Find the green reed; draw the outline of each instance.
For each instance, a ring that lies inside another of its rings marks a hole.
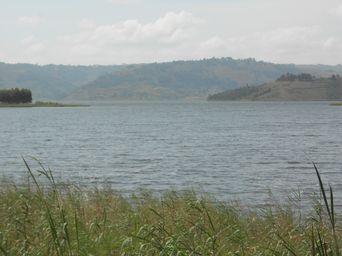
[[[341,227],[338,222],[340,216],[335,210],[333,189],[330,187],[327,194],[318,169],[314,166],[318,179],[321,198],[314,207],[314,211],[302,216],[298,204],[292,201],[285,205],[268,206],[261,209],[246,209],[236,204],[219,202],[207,196],[201,196],[191,191],[181,193],[172,191],[165,193],[160,197],[156,197],[149,193],[142,193],[126,197],[107,189],[84,191],[76,186],[57,183],[51,171],[38,162],[40,166],[39,171],[33,171],[24,159],[29,176],[27,184],[20,186],[7,183],[2,184],[0,191],[0,255],[55,255],[59,256],[88,255],[232,255],[304,255],[337,256],[341,255]]]

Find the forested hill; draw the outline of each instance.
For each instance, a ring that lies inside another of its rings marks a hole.
[[[35,99],[52,99],[59,100],[64,98],[77,88],[95,79],[99,76],[117,70],[120,66],[78,66],[56,65],[44,65],[44,66],[29,64],[12,64],[0,63],[0,88],[13,88],[15,87],[31,89]]]
[[[247,86],[215,94],[209,96],[207,100],[216,101],[232,101],[241,100],[264,101],[303,101],[326,100],[342,100],[342,78],[338,75],[332,75],[331,77],[317,78],[309,74],[304,73],[299,75],[289,74],[283,75],[278,79],[276,81],[263,84],[259,86]]]
[[[225,58],[219,59],[214,58],[197,61],[178,61],[166,63],[160,63],[136,65],[131,65],[119,71],[104,75],[82,87],[75,91],[70,97],[71,99],[86,100],[120,100],[131,99],[140,100],[163,99],[205,98],[210,93],[235,88],[249,84],[254,85],[273,80],[280,75],[286,72],[300,72],[300,69],[294,65],[281,65],[263,62],[258,62],[253,59],[237,60],[230,58]]]
[[[301,66],[290,64],[276,64],[249,59],[239,60],[228,58],[213,58],[194,61],[177,61],[165,63],[139,64],[115,66],[78,66],[56,65],[8,64],[0,63],[0,89],[17,87],[30,89],[34,96],[34,100],[46,99],[57,100],[85,100],[96,101],[127,100],[151,100],[197,98],[205,99],[210,94],[241,87],[248,85],[252,86],[272,81],[281,75],[288,72],[295,74],[306,72],[321,76],[329,76],[333,74],[342,74],[342,66],[334,66],[312,65]]]
[[[303,71],[309,71],[320,76],[326,76],[335,73],[342,74],[342,66],[325,66],[321,65],[311,66],[310,65],[304,66],[268,63],[251,59],[237,60],[230,58],[214,58],[195,61],[178,61],[166,63],[160,63],[136,65],[130,65],[121,70],[101,76],[95,80],[80,88],[70,95],[69,99],[102,101],[121,100],[137,100],[202,98],[204,99],[210,94],[230,89],[237,88],[248,85],[253,86],[272,81],[281,75],[288,72],[297,74]]]

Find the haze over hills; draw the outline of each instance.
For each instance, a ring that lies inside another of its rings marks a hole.
[[[319,76],[330,76],[334,74],[342,74],[342,66],[276,64],[250,59],[238,60],[230,58],[213,58],[194,61],[178,61],[163,63],[138,64],[115,66],[81,66],[49,65],[43,66],[28,64],[10,64],[0,63],[0,88],[19,87],[31,89],[36,100],[45,99],[75,101],[101,101],[124,100],[150,100],[204,98],[211,94],[231,89],[243,87],[247,85],[252,86],[272,81],[283,74],[289,72],[295,74],[306,72]]]
[[[219,59],[214,58],[197,61],[178,61],[166,63],[159,63],[135,65],[131,65],[122,70],[101,76],[95,80],[80,88],[70,95],[69,99],[86,100],[133,100],[173,99],[196,98],[205,98],[209,93],[221,91],[226,89],[235,88],[249,84],[258,84],[266,81],[270,81],[282,74],[289,71],[297,73],[300,70],[294,65],[279,65],[263,62],[258,62],[253,59],[237,60],[230,58],[225,58]]]
[[[248,86],[215,94],[208,97],[208,100],[215,101],[234,101],[239,100],[262,101],[303,101],[326,100],[342,100],[342,78],[338,75],[332,75],[331,77],[317,78],[309,74],[301,74],[299,75],[287,74],[280,77],[280,78],[273,82],[266,83],[259,86],[251,87]]]
[[[18,87],[31,89],[35,100],[43,99],[60,100],[64,98],[77,88],[95,79],[99,76],[106,73],[111,72],[122,67],[116,66],[79,66],[57,65],[44,65],[44,66],[29,64],[12,64],[0,63],[0,88],[9,88]]]

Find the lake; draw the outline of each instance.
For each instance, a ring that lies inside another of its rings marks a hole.
[[[333,186],[338,202],[342,203],[342,108],[330,106],[328,102],[193,102],[120,102],[110,105],[94,106],[87,108],[16,108],[0,109],[0,172],[3,177],[16,181],[23,180],[27,174],[21,156],[26,157],[31,165],[37,166],[29,156],[34,156],[52,169],[56,177],[61,180],[74,182],[81,186],[109,186],[125,194],[134,192],[142,188],[157,192],[173,189],[181,190],[191,188],[199,191],[208,192],[220,200],[233,200],[238,199],[247,204],[263,204],[269,200],[271,190],[276,199],[283,200],[293,191],[302,191],[305,197],[318,191],[317,180],[311,161],[316,162],[325,181]]]

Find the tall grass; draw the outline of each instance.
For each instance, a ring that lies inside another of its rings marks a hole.
[[[232,204],[219,202],[204,196],[199,196],[192,192],[179,193],[171,191],[157,198],[148,193],[143,193],[126,198],[112,191],[106,189],[89,191],[83,191],[75,186],[56,183],[51,171],[42,165],[40,171],[33,171],[24,159],[30,180],[25,186],[17,186],[10,184],[3,184],[0,193],[0,255],[55,255],[59,256],[86,255],[233,255],[303,255],[337,256],[341,254],[341,227],[337,221],[340,216],[336,212],[332,187],[326,191],[317,168],[314,164],[323,201],[315,205],[313,213],[300,218],[300,212],[295,203],[287,205],[270,207],[261,210],[253,209],[243,210]]]

